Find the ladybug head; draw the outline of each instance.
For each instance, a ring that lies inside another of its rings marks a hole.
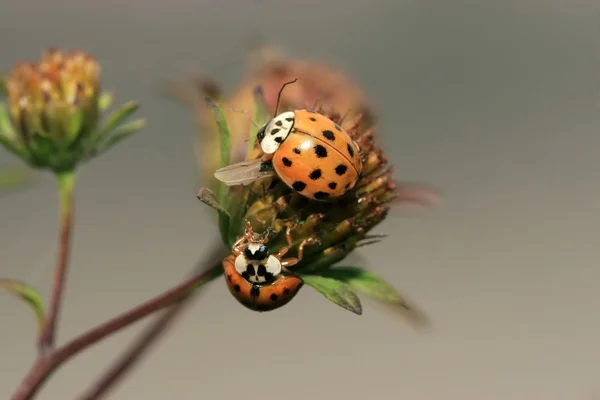
[[[268,249],[266,245],[258,243],[251,243],[246,245],[244,249],[244,255],[247,260],[258,261],[265,260],[269,255]]]
[[[268,122],[267,124],[263,125],[257,133],[257,135],[256,135],[258,143],[260,144],[265,137],[266,126],[267,128],[268,124]]]

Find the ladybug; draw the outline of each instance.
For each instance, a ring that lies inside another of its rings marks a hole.
[[[299,245],[297,258],[282,258],[292,246],[290,227],[286,232],[286,238],[288,246],[284,247],[275,255],[270,254],[267,246],[268,236],[260,237],[254,233],[251,227],[247,221],[244,235],[234,243],[232,254],[223,260],[224,275],[230,292],[240,303],[251,310],[261,312],[274,310],[287,304],[297,294],[304,284],[301,278],[286,269],[296,264],[302,260],[304,245],[313,243],[314,239],[306,239]]]
[[[291,189],[310,199],[324,201],[341,196],[354,187],[362,171],[362,163],[359,146],[344,129],[327,117],[308,109],[282,112],[273,118],[257,132],[257,141],[263,153],[259,159],[241,162],[218,169],[213,176],[229,186],[250,184],[255,181],[276,175]]]

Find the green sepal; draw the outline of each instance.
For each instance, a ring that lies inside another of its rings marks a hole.
[[[315,275],[305,275],[299,274],[299,275],[307,285],[312,287],[323,295],[329,300],[335,304],[358,315],[362,315],[362,306],[360,300],[352,288],[347,284],[341,281],[327,277]]]
[[[125,124],[118,128],[113,132],[109,133],[107,136],[102,137],[100,142],[96,145],[97,147],[93,149],[94,154],[98,154],[98,155],[107,151],[114,146],[144,128],[146,124],[146,120],[142,119],[138,119]]]
[[[257,85],[253,91],[255,107],[254,121],[258,126],[251,124],[250,134],[249,136],[248,153],[252,152],[254,148],[257,134],[260,128],[260,125],[266,123],[268,118],[269,118],[268,109],[264,98],[264,94],[261,86]]]
[[[210,97],[205,97],[205,101],[215,115],[215,119],[219,133],[221,166],[222,167],[229,165],[230,161],[231,147],[231,140],[229,127],[223,111]],[[223,182],[218,182],[218,199],[220,203],[228,207],[229,203],[227,200],[228,194],[228,188]]]
[[[231,141],[229,127],[223,111],[210,97],[206,97],[205,101],[215,115],[218,129],[219,133],[220,144],[221,162],[221,167],[224,167],[230,164],[231,145]]]
[[[41,333],[45,317],[44,301],[42,297],[36,289],[22,282],[14,280],[4,279],[0,279],[0,288],[4,289],[10,293],[18,297],[29,305],[35,314],[38,325],[39,332]]]
[[[49,137],[36,134],[31,137],[30,146],[33,161],[37,166],[42,167],[48,166],[54,170],[58,169],[58,165],[60,164],[61,152],[59,152],[55,142]]]
[[[0,104],[0,135],[4,136],[9,139],[13,139],[17,137],[13,126],[12,121],[7,108],[4,104]]]
[[[79,137],[85,121],[85,113],[83,109],[78,109],[73,113],[69,119],[68,124],[67,134],[68,138],[67,142],[71,143]]]
[[[124,120],[133,114],[139,109],[139,105],[134,102],[128,102],[112,113],[109,116],[99,133],[101,137],[109,134],[115,130]]]
[[[326,248],[315,260],[301,267],[296,268],[295,271],[310,274],[324,275],[323,271],[330,269],[333,265],[341,261],[347,257],[350,251],[343,245],[338,246]]]

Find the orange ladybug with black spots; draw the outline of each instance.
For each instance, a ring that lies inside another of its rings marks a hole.
[[[237,301],[246,307],[254,311],[262,312],[274,310],[285,305],[295,297],[304,284],[303,280],[298,276],[290,272],[287,268],[296,264],[302,260],[304,245],[313,243],[313,239],[304,240],[299,246],[297,258],[282,259],[292,246],[291,228],[287,228],[286,235],[288,246],[284,247],[275,255],[270,254],[267,246],[268,236],[262,237],[254,233],[251,227],[247,221],[244,235],[233,245],[232,254],[225,258],[223,262],[225,279],[230,292]]]
[[[359,146],[343,128],[328,118],[311,110],[306,109],[281,113],[264,125],[257,134],[257,141],[264,155],[259,159],[242,162],[219,169],[215,173],[215,177],[229,186],[250,184],[254,181],[276,175],[290,188],[310,199],[324,201],[342,196],[354,187],[360,176],[362,169],[362,163]]]

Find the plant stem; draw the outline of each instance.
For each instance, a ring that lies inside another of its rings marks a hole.
[[[67,275],[71,241],[74,209],[74,190],[75,172],[65,172],[57,175],[58,181],[60,230],[59,233],[59,248],[57,262],[55,268],[54,279],[49,310],[42,333],[39,339],[39,349],[41,357],[54,348],[59,315],[64,294]]]
[[[118,316],[91,329],[62,346],[50,352],[48,356],[39,358],[25,378],[13,396],[11,400],[32,400],[46,381],[55,370],[78,353],[110,335],[119,331],[149,315],[177,302],[196,289],[221,275],[222,271],[220,257],[218,262],[202,263],[202,265],[209,264],[211,268],[204,268],[175,287],[156,297]],[[223,251],[220,247],[218,251]]]
[[[127,373],[142,357],[150,347],[173,323],[176,318],[182,313],[184,306],[188,304],[192,297],[190,291],[180,299],[180,300],[165,311],[150,328],[140,336],[134,344],[98,381],[79,398],[79,400],[98,400],[107,394],[110,390],[114,388],[119,381],[123,380]]]

